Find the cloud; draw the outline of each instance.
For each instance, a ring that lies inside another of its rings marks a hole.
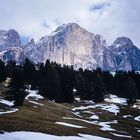
[[[14,28],[19,32],[21,36],[25,37],[34,38],[37,40],[43,36],[46,35],[52,31],[58,26],[64,23],[77,22],[79,25],[96,34],[98,33],[103,35],[105,39],[107,39],[108,44],[110,44],[114,41],[116,37],[121,36],[127,36],[131,38],[134,43],[138,46],[140,46],[139,38],[140,34],[140,27],[139,29],[140,21],[139,15],[140,13],[140,0],[129,1],[131,0],[0,0],[0,28],[5,29]]]
[[[91,11],[100,10],[101,10],[111,5],[109,4],[111,3],[102,3],[98,4],[95,4],[91,6],[89,10]]]

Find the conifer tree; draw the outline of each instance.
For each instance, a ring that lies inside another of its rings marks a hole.
[[[138,91],[135,83],[132,77],[130,76],[128,76],[128,77],[124,83],[123,90],[126,98],[128,98],[128,103],[130,104],[134,104],[136,101],[137,96],[138,98]]]
[[[4,62],[0,60],[0,83],[4,81],[5,81],[6,77],[6,71]]]
[[[100,102],[104,101],[104,96],[106,93],[106,91],[105,86],[101,77],[99,73],[96,73],[94,81],[94,98],[95,102]]]
[[[23,65],[23,76],[24,74],[25,85],[29,86],[28,85],[30,84],[31,85],[32,80],[34,72],[35,72],[35,68],[34,64],[30,62],[28,58],[26,58]]]
[[[11,60],[7,62],[6,67],[6,76],[8,77],[12,77],[14,71],[16,66],[16,62]]]

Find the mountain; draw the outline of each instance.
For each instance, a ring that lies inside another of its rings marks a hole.
[[[32,39],[28,42],[26,43],[28,44],[23,45],[22,48],[24,51],[24,55],[31,60],[33,60],[33,62],[35,62],[36,64],[36,62],[33,56],[31,56],[35,53],[34,52],[38,51],[36,50],[37,46],[35,43],[34,39]]]
[[[92,69],[98,67],[102,67],[103,63],[103,51],[106,45],[105,41],[101,35],[95,35],[89,32],[82,28],[78,25],[74,23],[70,23],[68,24],[64,24],[60,26],[53,32],[51,34],[41,38],[37,43],[35,46],[35,51],[31,51],[33,52],[29,55],[32,56],[29,58],[33,59],[38,62],[45,62],[47,58],[48,59],[51,59],[49,60],[54,61],[63,65],[73,65],[75,69],[76,68],[80,68],[80,67],[84,68],[88,68]]]
[[[85,68],[92,69],[99,67],[104,70],[116,71],[117,70],[135,70],[140,71],[140,50],[132,42],[129,38],[125,37],[118,37],[111,46],[106,46],[106,42],[102,36],[98,34],[96,35],[87,31],[75,23],[67,23],[69,24],[64,24],[60,26],[54,31],[48,35],[44,36],[40,40],[36,42],[32,39],[27,43],[25,45],[21,45],[20,35],[13,29],[7,31],[3,30],[0,30],[0,59],[4,60],[5,62],[11,59],[19,62],[23,62],[26,57],[30,59],[35,63],[40,62],[46,63],[45,62],[48,58],[50,61],[54,61],[62,65],[73,65],[76,70],[81,67],[85,69]]]
[[[111,46],[105,48],[104,53],[104,69],[107,69],[112,71],[121,70],[140,70],[140,49],[139,49],[135,46],[134,45],[130,39],[126,37],[118,37]]]
[[[17,47],[21,46],[21,42],[19,34],[13,29],[11,29],[7,31],[3,30],[0,30],[0,51],[4,51],[8,49],[9,48],[13,47]]]
[[[19,34],[13,29],[11,29],[7,31],[3,30],[0,30],[0,59],[4,61],[5,62],[9,61],[10,60],[16,60],[18,63],[23,62],[23,61],[25,58],[23,50],[21,47],[21,42]]]

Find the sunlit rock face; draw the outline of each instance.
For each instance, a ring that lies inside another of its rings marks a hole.
[[[102,67],[103,65],[103,51],[106,44],[106,43],[102,36],[100,35],[95,35],[89,32],[82,28],[78,25],[74,23],[68,23],[70,24],[65,24],[61,26],[60,26],[53,32],[49,35],[41,38],[37,44],[36,45],[36,51],[32,51],[34,52],[30,56],[36,61],[41,62],[45,62],[47,58],[48,59],[51,59],[49,60],[54,61],[63,65],[72,65],[76,68],[81,68],[79,67],[86,68],[90,68],[92,69],[98,67]]]

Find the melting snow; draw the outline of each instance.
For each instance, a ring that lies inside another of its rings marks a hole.
[[[80,110],[84,110],[92,108],[95,108],[95,106],[91,105],[89,106],[85,106],[75,107],[71,110],[73,111]]]
[[[85,127],[77,125],[75,125],[63,122],[56,122],[56,124],[62,125],[75,128],[85,128]]]
[[[91,124],[96,124],[96,122],[94,121],[90,121],[82,119],[76,118],[64,117],[63,118],[63,119],[74,120],[76,120],[84,122]]]
[[[81,137],[75,136],[58,136],[47,134],[45,134],[37,132],[27,132],[21,131],[19,132],[15,132],[7,133],[7,132],[3,134],[0,134],[0,139],[3,140],[29,140],[33,139],[34,140],[110,140],[107,138],[105,138],[97,136],[90,135],[84,134],[77,134]]]
[[[124,115],[123,118],[134,117],[131,115]]]
[[[76,107],[72,108],[72,111],[83,110],[93,109],[97,107],[102,108],[100,109],[105,110],[109,112],[114,113],[116,115],[118,115],[116,114],[120,112],[120,108],[115,104],[108,104],[110,105],[104,104],[95,104],[93,105],[84,106]]]
[[[77,112],[72,112],[74,115],[78,117],[83,118],[81,115],[78,115],[81,113]]]
[[[12,109],[12,110],[1,112],[0,113],[1,114],[6,114],[13,113],[19,110],[20,109]]]
[[[140,105],[134,104],[133,107],[134,108],[140,109]]]
[[[90,111],[82,111],[83,113],[94,114],[96,114]]]
[[[139,121],[140,121],[140,116],[138,116],[134,118],[134,120]]]
[[[36,101],[28,101],[31,103],[37,105],[43,106],[43,104],[35,102]]]
[[[116,103],[124,105],[127,105],[127,101],[126,98],[122,98],[118,97],[115,95],[111,95],[113,94],[109,95],[109,97],[104,99],[106,100],[104,101],[109,102]]]
[[[0,99],[0,103],[10,106],[13,106],[14,105],[14,101],[10,101],[2,99]]]
[[[102,110],[106,110],[107,111],[115,114],[116,116],[117,114],[117,113],[121,112],[120,111],[119,107],[117,105],[113,104],[108,105],[106,104],[97,104],[96,107],[100,107]]]
[[[25,99],[27,100],[31,97],[36,99],[34,100],[43,99],[44,99],[44,97],[38,94],[37,95],[37,90],[27,90],[29,93],[26,97]]]
[[[115,129],[112,129],[110,125],[108,124],[116,124],[117,122],[117,120],[114,120],[110,122],[102,122],[94,121],[90,121],[82,119],[75,118],[63,117],[63,119],[74,120],[76,120],[84,122],[91,124],[97,125],[102,127],[101,130],[106,131],[115,131]]]
[[[124,135],[117,134],[115,133],[110,133],[113,134],[115,136],[119,137],[132,138],[132,136]]]
[[[94,119],[98,120],[99,118],[100,117],[96,115],[92,115],[90,118],[90,119]]]
[[[115,129],[112,129],[110,125],[109,124],[117,123],[117,120],[113,120],[115,121],[107,122],[99,122],[98,125],[103,127],[101,129],[101,130],[106,131],[115,131]]]
[[[79,134],[80,137],[81,135],[84,139],[89,140],[109,140],[111,139],[101,137],[95,136],[84,134]]]

